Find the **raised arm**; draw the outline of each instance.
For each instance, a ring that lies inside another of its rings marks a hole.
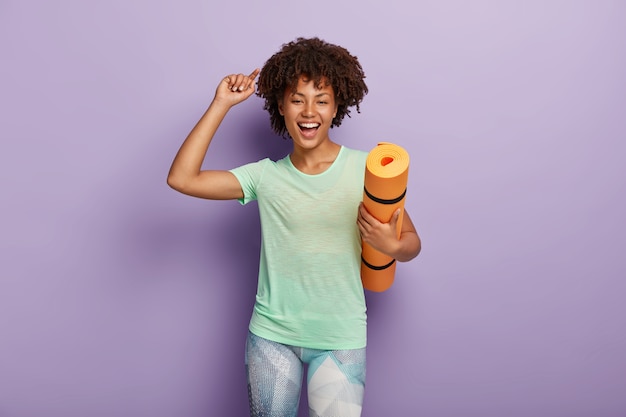
[[[216,90],[215,96],[209,107],[182,144],[171,166],[167,179],[168,185],[179,192],[196,197],[210,199],[234,199],[243,197],[243,192],[237,179],[232,173],[222,170],[200,170],[210,144],[220,124],[231,107],[249,98],[254,92],[254,80],[260,71],[257,67],[250,75],[238,74],[229,75],[221,80]]]
[[[366,210],[365,206],[361,203],[359,207],[357,222],[363,240],[377,250],[401,262],[406,262],[416,257],[421,252],[421,241],[419,236],[407,211],[405,209],[401,228],[400,239],[396,237],[396,229],[400,211],[399,209],[392,217],[389,223],[383,223],[379,221]]]

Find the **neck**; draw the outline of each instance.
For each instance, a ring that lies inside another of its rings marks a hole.
[[[318,174],[324,171],[330,167],[337,157],[341,146],[329,140],[322,145],[312,149],[304,149],[296,147],[290,155],[291,162],[297,169],[307,174]]]

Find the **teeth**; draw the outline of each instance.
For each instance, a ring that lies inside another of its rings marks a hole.
[[[305,128],[315,128],[319,127],[319,124],[317,123],[300,123],[299,126]]]

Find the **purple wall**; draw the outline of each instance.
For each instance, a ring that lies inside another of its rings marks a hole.
[[[0,178],[2,182],[0,230],[0,417],[165,417],[238,416],[247,414],[243,344],[254,295],[259,241],[257,207],[188,198],[169,189],[164,180],[178,146],[209,103],[219,78],[231,72],[246,72],[262,64],[281,44],[298,36],[317,36],[344,45],[361,59],[370,89],[361,111],[331,133],[340,143],[367,150],[382,140],[402,144],[413,157],[407,206],[425,243],[422,254],[414,262],[399,265],[395,285],[385,294],[368,294],[370,320],[368,384],[363,416],[486,417],[619,417],[626,415],[626,256],[626,168],[626,3],[619,1],[392,1],[244,2],[114,0],[106,2],[4,0],[0,6]],[[272,135],[259,98],[253,98],[233,110],[220,130],[206,164],[224,168],[289,151],[287,143]]]

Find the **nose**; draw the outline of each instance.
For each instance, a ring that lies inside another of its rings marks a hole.
[[[311,117],[314,115],[313,104],[311,103],[306,103],[301,114],[305,117]]]

